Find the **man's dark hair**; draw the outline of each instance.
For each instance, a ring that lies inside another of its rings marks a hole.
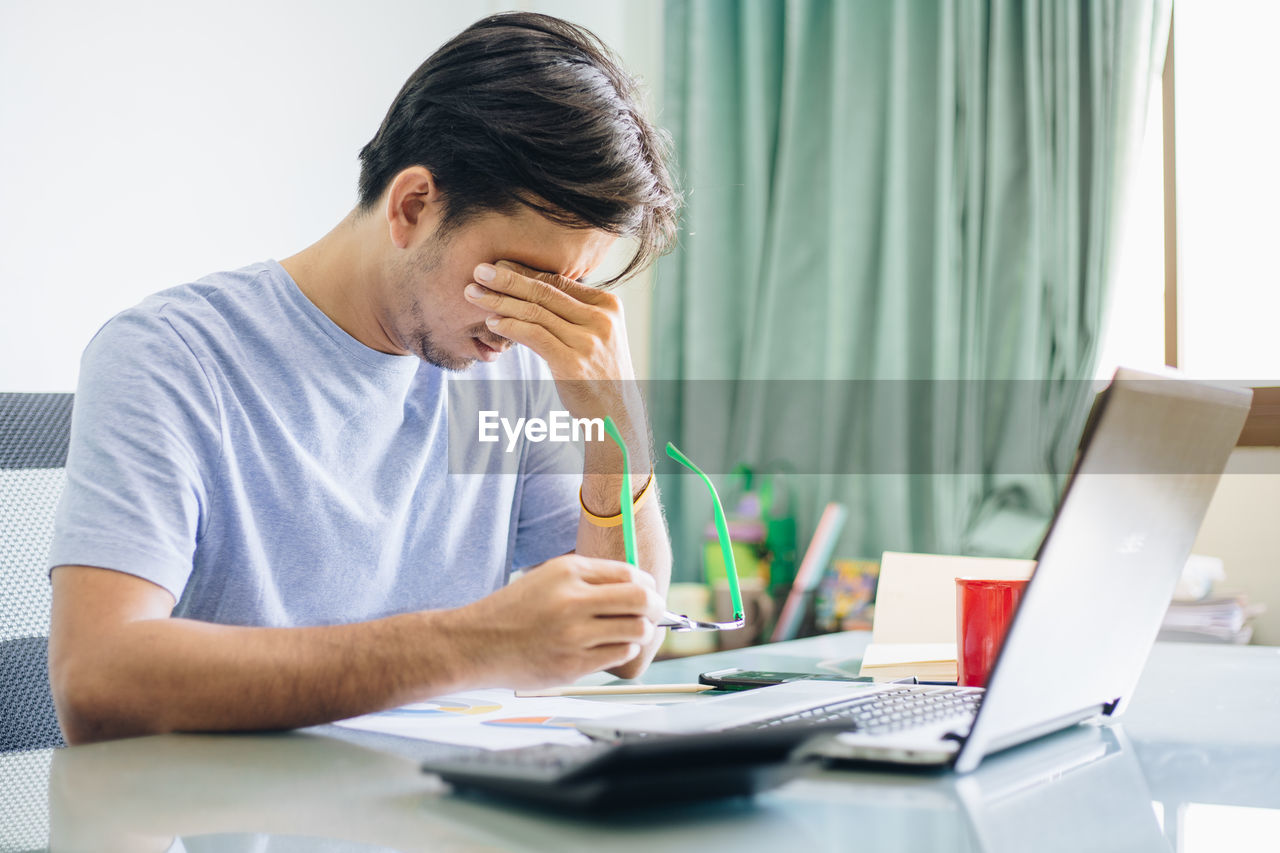
[[[673,244],[679,200],[667,167],[669,137],[646,120],[640,109],[635,84],[609,49],[588,30],[553,17],[530,13],[508,13],[486,17],[466,29],[430,56],[404,84],[373,139],[360,151],[359,209],[369,212],[397,173],[416,164],[429,169],[444,197],[446,231],[485,211],[509,212],[524,204],[559,224],[597,229],[638,239],[639,251],[613,284],[643,268]]]

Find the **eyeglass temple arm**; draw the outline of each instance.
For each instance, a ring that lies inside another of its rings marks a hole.
[[[743,621],[744,615],[740,587],[723,507],[713,483],[707,476],[673,444],[668,442],[666,448],[668,455],[698,475],[707,487],[711,495],[715,524],[725,566],[735,621]],[[634,511],[632,500],[633,493],[628,451],[613,419],[606,415],[604,422],[605,431],[617,445],[623,457],[620,494],[620,511],[622,518],[625,558],[630,565],[637,565]]]
[[[628,563],[634,566],[638,565],[636,552],[634,511],[628,450],[612,418],[606,415],[604,422],[605,431],[617,445],[623,457],[620,494],[620,511],[622,518],[625,558]]]
[[[726,519],[722,504],[714,485],[708,476],[691,461],[673,444],[673,443],[667,442],[666,451],[669,456],[698,475],[709,490],[711,496],[715,523],[727,577],[735,621],[744,620],[744,609],[742,603],[738,576]]]

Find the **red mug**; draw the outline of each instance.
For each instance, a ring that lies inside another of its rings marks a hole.
[[[957,620],[957,642],[958,686],[985,687],[1028,581],[956,578]]]

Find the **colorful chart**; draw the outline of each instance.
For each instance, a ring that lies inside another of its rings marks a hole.
[[[476,715],[490,713],[501,710],[502,706],[487,700],[481,700],[465,697],[443,697],[438,700],[408,705],[383,711],[379,716],[404,717],[415,717],[439,715]]]
[[[508,728],[516,728],[555,729],[559,730],[574,729],[580,718],[559,717],[551,716],[533,716],[529,717],[518,717],[483,721],[481,725]]]

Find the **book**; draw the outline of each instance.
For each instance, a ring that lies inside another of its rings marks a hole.
[[[955,643],[871,643],[864,653],[859,674],[879,679],[890,679],[911,676],[927,681],[957,681],[957,648]]]
[[[1023,579],[1031,577],[1035,561],[906,553],[886,551],[882,557],[876,596],[872,643],[927,643],[954,642],[957,636],[956,578]]]

